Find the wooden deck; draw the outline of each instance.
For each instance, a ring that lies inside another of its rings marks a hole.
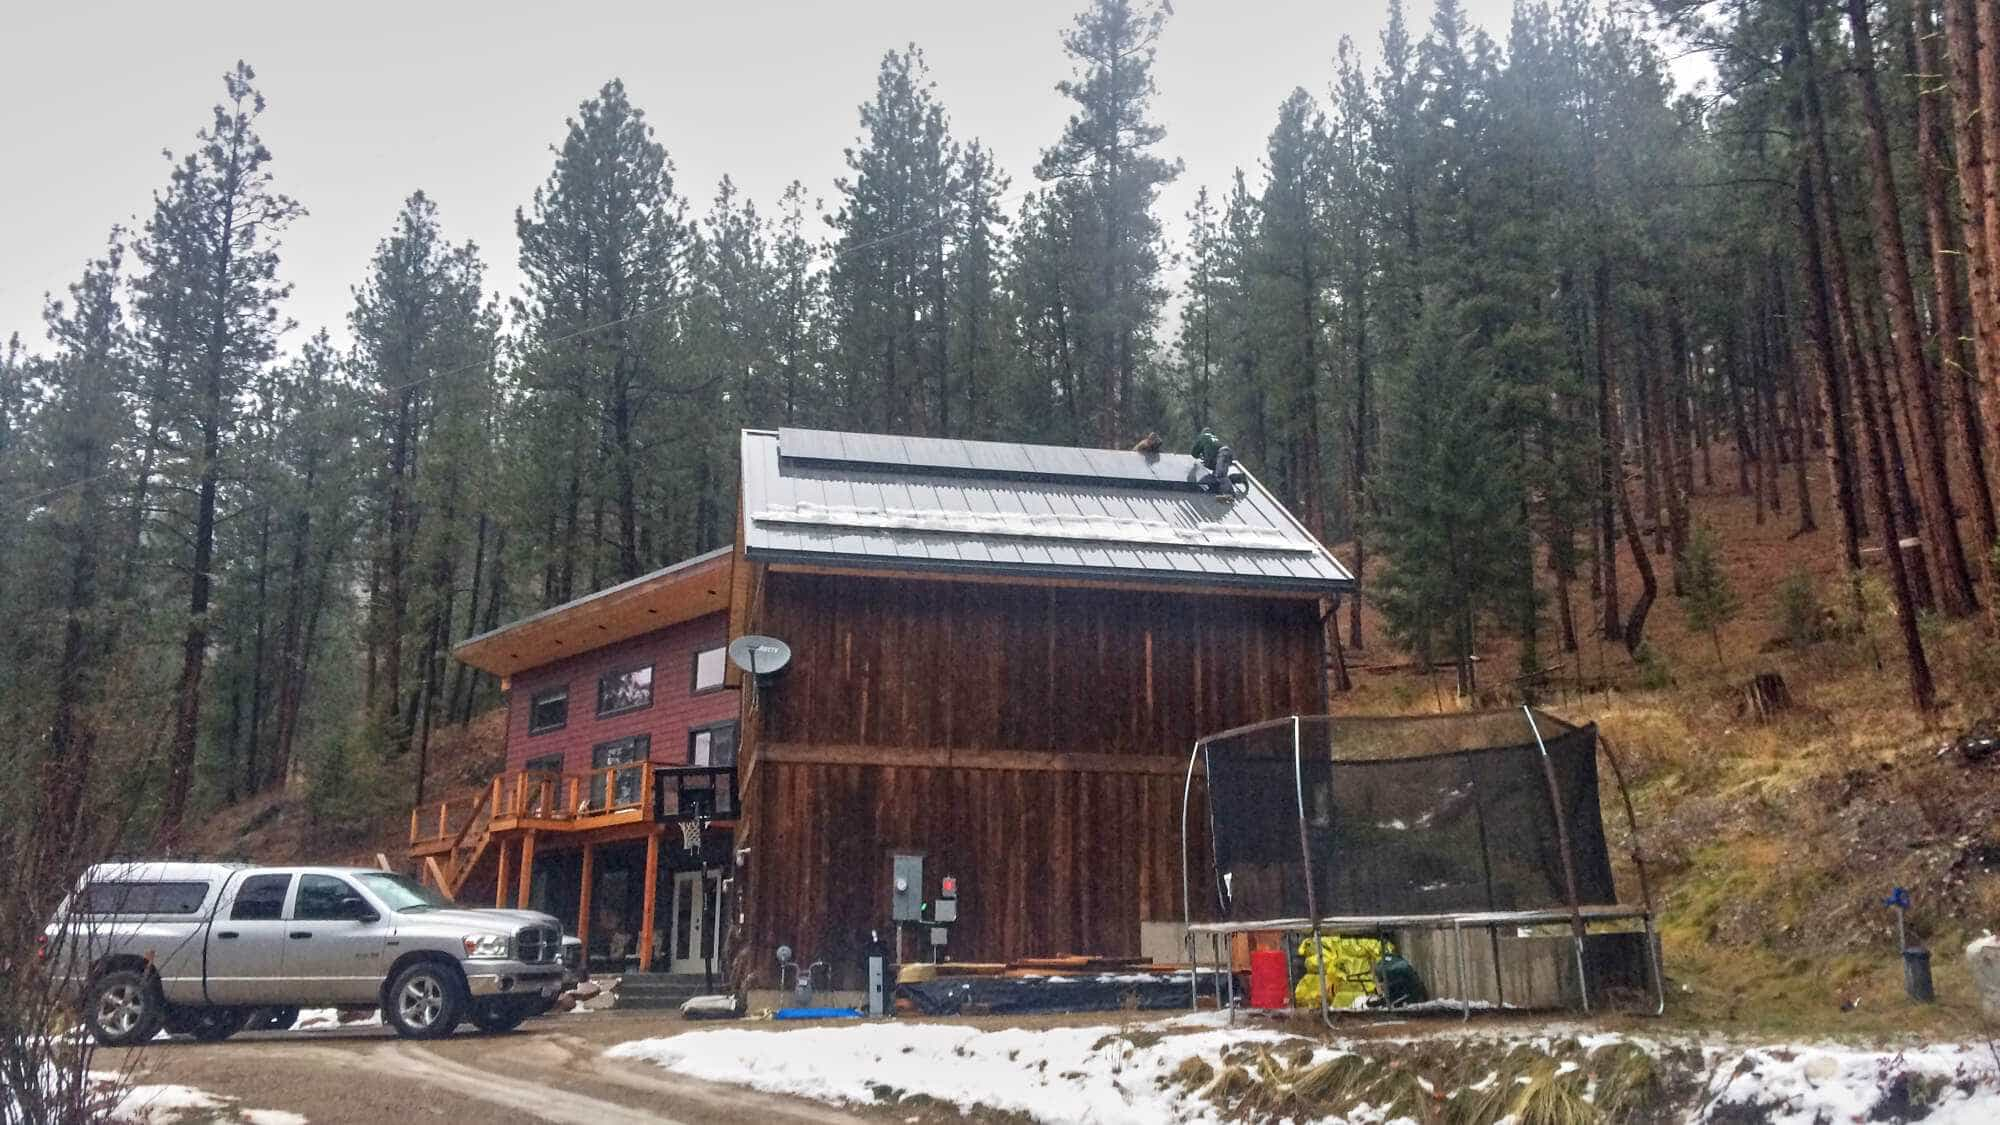
[[[588,937],[592,861],[596,845],[643,839],[647,849],[642,967],[648,967],[662,836],[674,825],[699,816],[717,828],[733,826],[737,810],[736,769],[732,766],[666,766],[643,760],[580,773],[534,770],[509,771],[496,776],[484,787],[411,809],[409,853],[418,863],[420,879],[457,898],[482,866],[493,867],[495,907],[528,905],[537,846],[559,842],[582,847],[584,869],[579,936]]]

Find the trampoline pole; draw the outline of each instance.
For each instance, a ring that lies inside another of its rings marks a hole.
[[[1198,738],[1191,752],[1184,783],[1183,804],[1181,818],[1181,864],[1184,916],[1184,930],[1183,943],[1190,962],[1190,1011],[1198,1008],[1198,974],[1196,960],[1196,942],[1192,926],[1191,888],[1188,852],[1188,829],[1193,771],[1202,745]]]
[[[1572,926],[1575,945],[1579,993],[1582,1009],[1586,1013],[1591,1011],[1586,968],[1585,940],[1586,932],[1577,886],[1574,863],[1560,786],[1544,741],[1530,707],[1524,704],[1522,708],[1539,749],[1554,814],[1563,869],[1572,915]]]
[[[1600,731],[1596,740],[1612,770],[1617,783],[1632,839],[1632,857],[1639,884],[1647,945],[1646,955],[1655,993],[1655,1016],[1663,1015],[1665,1007],[1664,978],[1663,965],[1654,926],[1654,911],[1634,807],[1618,756]]]
[[[1316,896],[1316,881],[1312,861],[1303,794],[1301,721],[1299,716],[1293,715],[1292,722],[1295,791],[1300,845],[1306,884],[1306,905],[1312,933],[1312,949],[1319,977],[1319,995],[1323,1021],[1330,1029],[1332,1025],[1325,952],[1321,935],[1321,921]]]

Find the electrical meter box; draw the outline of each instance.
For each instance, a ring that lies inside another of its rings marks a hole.
[[[958,920],[957,879],[953,876],[945,876],[941,881],[941,886],[938,898],[933,904],[931,921],[942,924],[953,924]]]
[[[921,921],[924,896],[923,853],[895,853],[892,857],[892,888],[891,919],[896,923]]]

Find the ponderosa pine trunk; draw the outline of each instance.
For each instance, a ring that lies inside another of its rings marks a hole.
[[[1839,228],[1831,184],[1811,32],[1811,0],[1794,0],[1794,42],[1808,143],[1805,147],[1812,188],[1801,192],[1811,257],[1825,266],[1816,270],[1831,291],[1855,391],[1855,400],[1868,450],[1868,470],[1881,506],[1877,524],[1895,596],[1913,705],[1928,715],[1936,705],[1934,687],[1917,622],[1913,593],[1893,515],[1897,502],[1889,476],[1884,434],[1892,420],[1880,408],[1873,377],[1862,359],[1853,303],[1848,294]]]
[[[1983,237],[1975,244],[1967,231],[1968,253],[1958,254],[1960,218],[1952,202],[1943,111],[1939,105],[1943,74],[1927,0],[1911,0],[1910,52],[1917,89],[1917,164],[1923,192],[1936,301],[1939,369],[1956,403],[1961,439],[1965,452],[1971,506],[1979,536],[1979,556],[1983,558],[2000,538],[2000,528],[1989,474],[1984,425],[1978,402],[1979,372],[1995,372],[1994,358],[1988,353],[1995,311],[1983,268]],[[1960,257],[1974,261],[1979,280],[1967,290],[1961,288]]]
[[[1988,425],[2000,424],[2000,275],[1994,271],[1996,253],[1984,211],[1986,170],[1979,90],[1979,64],[1975,20],[1964,0],[1941,0],[1950,86],[1955,165],[1960,185],[1959,215],[1966,244],[1965,258],[1978,368],[1977,380],[1983,416]],[[1920,20],[1927,16],[1927,3],[1914,4]],[[1930,36],[1922,35],[1919,43],[1930,42]]]
[[[1926,537],[1930,542],[1939,607],[1947,616],[1966,616],[1978,608],[1970,569],[1957,526],[1948,457],[1939,419],[1940,401],[1923,344],[1924,339],[1908,260],[1886,118],[1877,77],[1867,0],[1846,0],[1854,62],[1866,127],[1878,267],[1889,319],[1890,344],[1909,413]]]
[[[1600,593],[1602,598],[1602,634],[1605,640],[1620,641],[1623,633],[1616,565],[1618,530],[1616,505],[1623,492],[1623,466],[1619,443],[1615,440],[1619,430],[1612,390],[1610,327],[1610,267],[1608,258],[1600,249],[1593,275],[1593,302],[1596,307],[1596,335],[1595,339],[1599,451],[1598,455],[1599,483],[1598,512]]]

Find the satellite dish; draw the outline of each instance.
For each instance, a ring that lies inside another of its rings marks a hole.
[[[728,653],[732,662],[741,669],[761,678],[785,668],[791,657],[791,650],[785,642],[774,637],[753,634],[742,636],[729,644]]]

